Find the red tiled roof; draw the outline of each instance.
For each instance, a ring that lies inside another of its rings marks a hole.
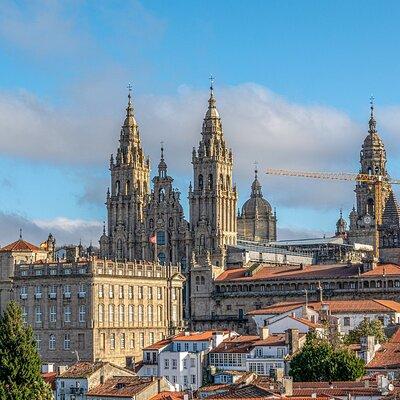
[[[206,398],[210,399],[223,399],[228,400],[226,399],[243,400],[247,399],[256,400],[260,400],[270,398],[279,398],[280,396],[275,394],[260,387],[256,385],[251,384],[239,388],[233,384],[231,389],[224,393],[212,395]]]
[[[207,341],[211,340],[213,336],[216,332],[215,330],[213,331],[209,330],[211,331],[195,332],[182,332],[172,338],[172,341]],[[224,334],[228,334],[230,332],[228,331],[219,331]]]
[[[239,282],[243,282],[259,280],[281,280],[297,278],[310,279],[315,280],[325,278],[355,277],[359,275],[359,265],[353,265],[349,266],[346,264],[319,265],[306,266],[302,268],[295,266],[286,266],[278,267],[267,264],[251,276],[246,276],[247,269],[243,268],[229,269],[225,271],[216,278],[216,282],[232,281]],[[400,266],[393,264],[379,264],[372,270],[361,273],[361,276],[400,275]]]
[[[55,389],[55,383],[57,375],[57,373],[55,372],[50,372],[48,373],[42,373],[42,377],[45,382],[50,385],[53,390]]]
[[[163,339],[144,348],[143,350],[158,350],[162,348],[171,343],[173,338],[171,337],[169,338]]]
[[[95,387],[89,390],[87,394],[88,398],[91,396],[114,397],[127,397],[134,396],[141,392],[147,387],[152,384],[153,380],[149,377],[147,378],[135,376],[124,376],[122,377],[114,377]]]
[[[40,248],[22,239],[20,239],[16,241],[5,246],[0,249],[0,252],[10,252],[14,251],[15,252],[36,252],[41,250]]]
[[[150,399],[151,400],[183,400],[184,398],[185,393],[181,392],[175,392],[163,391],[165,392],[161,392],[155,396]]]
[[[367,369],[387,369],[400,368],[400,343],[396,342],[390,342],[390,341],[383,344],[381,348],[376,352],[373,358],[366,366]]]
[[[314,323],[311,321],[307,319],[303,318],[298,318],[291,316],[290,317],[290,318],[303,324],[306,325],[311,328],[323,328],[323,326],[322,324]]]
[[[97,362],[93,363],[89,362],[77,362],[71,366],[64,372],[60,375],[63,378],[82,378],[90,376],[91,374],[95,372],[106,364],[106,362]]]
[[[380,312],[391,311],[400,312],[400,303],[392,300],[383,300],[372,299],[368,300],[330,300],[322,302],[313,301],[308,303],[308,307],[316,311],[320,311],[324,305],[328,305],[331,313],[350,312],[350,313],[369,312]],[[295,301],[291,302],[283,302],[274,304],[265,308],[251,311],[247,315],[278,314],[284,313],[296,309],[305,305],[304,301]]]
[[[400,343],[400,329],[399,327],[390,339],[389,342],[394,343]]]

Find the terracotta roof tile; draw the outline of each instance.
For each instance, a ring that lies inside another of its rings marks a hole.
[[[380,349],[376,352],[373,358],[366,366],[367,369],[385,369],[400,368],[400,343],[396,342],[390,342],[390,341],[383,344]]]
[[[41,250],[40,248],[24,240],[20,239],[16,241],[5,246],[0,249],[0,252],[9,252],[13,251],[17,252],[25,252],[23,251],[30,252],[36,252]]]
[[[106,364],[106,362],[97,362],[93,363],[89,362],[77,362],[71,366],[64,372],[60,375],[60,377],[65,378],[82,378],[90,376],[91,374],[95,372]]]
[[[147,378],[135,376],[125,376],[121,377],[114,377],[95,387],[89,390],[86,397],[94,396],[115,397],[132,397],[136,395],[142,391],[147,387],[153,383],[152,378]]]
[[[165,392],[161,392],[155,396],[150,399],[151,400],[183,400],[184,398],[185,393],[181,392],[175,392],[163,391]]]
[[[380,312],[391,311],[400,312],[400,303],[392,300],[378,300],[374,299],[368,300],[330,300],[322,302],[312,301],[314,302],[308,302],[308,307],[316,311],[320,311],[324,305],[328,305],[330,312],[334,313],[349,312],[359,313],[364,312]],[[295,301],[293,302],[285,302],[277,303],[262,309],[250,311],[248,315],[279,314],[287,312],[296,309],[305,305],[304,301]]]
[[[326,278],[358,277],[360,265],[335,264],[329,265],[312,265],[301,268],[296,266],[283,266],[278,267],[267,264],[253,275],[246,276],[247,268],[228,269],[218,276],[216,280],[218,282],[232,281],[239,282],[243,282],[259,280],[267,280],[276,281],[287,280],[295,278],[311,279],[316,280]],[[400,266],[393,264],[379,264],[372,270],[361,273],[361,276],[400,275]]]

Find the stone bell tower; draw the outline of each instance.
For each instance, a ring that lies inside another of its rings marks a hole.
[[[209,103],[203,123],[200,142],[197,151],[193,147],[192,161],[194,176],[193,186],[190,184],[189,194],[191,228],[194,238],[194,250],[197,262],[201,264],[201,259],[209,260],[213,265],[223,267],[225,263],[227,245],[235,245],[237,237],[236,212],[237,195],[236,188],[233,184],[232,177],[233,158],[231,149],[227,148],[223,132],[221,120],[216,105],[213,89],[213,79],[211,79]]]
[[[128,104],[126,110],[126,116],[120,132],[119,146],[115,158],[112,154],[110,160],[111,182],[111,189],[108,190],[106,203],[108,215],[108,225],[107,234],[105,230],[100,240],[100,256],[120,260],[140,259],[142,255],[140,239],[136,233],[140,228],[143,218],[144,208],[149,195],[150,163],[142,148],[138,125],[135,119],[131,97],[131,88],[129,84]]]

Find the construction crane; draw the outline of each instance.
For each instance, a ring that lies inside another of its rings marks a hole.
[[[364,174],[360,173],[358,174],[339,172],[335,173],[325,172],[316,172],[298,171],[267,168],[266,174],[271,175],[318,179],[347,181],[353,181],[362,183],[366,183],[374,187],[374,218],[375,222],[374,233],[374,256],[376,260],[379,260],[379,231],[378,227],[382,225],[382,211],[384,206],[383,193],[383,184],[400,184],[400,180],[396,179],[392,179],[386,176],[374,174]]]

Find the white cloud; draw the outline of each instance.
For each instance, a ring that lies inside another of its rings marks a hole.
[[[366,130],[353,121],[343,112],[326,106],[295,104],[257,84],[244,84],[237,86],[217,88],[216,94],[227,143],[233,148],[235,164],[234,172],[240,191],[242,202],[248,195],[254,160],[258,160],[260,172],[267,167],[313,170],[318,171],[357,171],[359,152]],[[116,81],[125,74],[122,70],[118,76],[108,79],[100,79],[96,76],[84,83],[70,89],[70,101],[62,106],[53,107],[25,92],[17,94],[0,93],[0,153],[56,163],[107,166],[110,152],[115,152],[118,142],[120,126],[125,112],[124,95],[117,87]],[[202,121],[207,105],[208,93],[183,86],[173,95],[146,95],[135,98],[135,108],[145,152],[151,156],[153,171],[158,164],[160,140],[164,140],[169,171],[174,176],[191,176],[191,149],[199,143]],[[265,177],[260,173],[265,195],[277,206],[334,209],[351,207],[354,199],[352,184],[323,181],[313,181],[295,178]],[[100,201],[106,187],[93,188],[85,191],[82,201]],[[188,187],[181,187],[181,192],[186,193]]]
[[[57,245],[76,243],[81,239],[84,244],[89,244],[91,240],[94,245],[98,245],[98,240],[102,231],[102,224],[98,221],[91,221],[76,219],[69,219],[64,217],[60,217],[53,220],[31,220],[19,214],[7,214],[0,211],[0,245],[2,246],[17,240],[21,228],[23,233],[23,238],[37,245],[46,239],[49,233],[53,234],[57,241]]]

